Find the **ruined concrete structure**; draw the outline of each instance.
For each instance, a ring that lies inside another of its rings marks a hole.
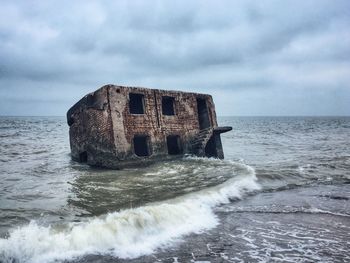
[[[92,93],[88,94],[75,104],[67,113],[67,121],[69,126],[71,153],[73,159],[80,162],[86,162],[90,165],[119,169],[125,167],[139,165],[186,154],[220,158],[224,157],[221,141],[220,134],[233,129],[229,127],[218,127],[214,104],[211,95],[184,92],[111,85],[106,85]]]

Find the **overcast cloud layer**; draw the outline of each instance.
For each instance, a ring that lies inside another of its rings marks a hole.
[[[64,115],[70,106],[87,93],[109,83],[134,86],[193,91],[213,94],[216,104],[218,115],[350,115],[350,0],[312,1],[138,1],[0,1],[0,115]]]

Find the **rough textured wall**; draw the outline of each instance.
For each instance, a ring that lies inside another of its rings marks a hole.
[[[82,152],[87,152],[88,164],[99,165],[103,160],[103,156],[108,155],[113,155],[115,148],[112,129],[108,98],[108,89],[103,88],[87,95],[77,103],[75,108],[67,113],[67,119],[70,120],[70,142],[72,155],[73,159],[80,161]]]
[[[207,100],[210,119],[212,126],[216,127],[217,125],[213,102],[211,96],[200,94],[170,91],[147,89],[143,88],[123,87],[108,85],[110,97],[110,103],[116,149],[119,160],[134,158],[140,158],[133,154],[133,139],[134,135],[146,135],[150,137],[152,149],[152,157],[167,155],[166,137],[169,135],[179,135],[184,149],[184,153],[189,153],[190,149],[189,141],[198,133],[199,129],[196,98],[201,97]],[[129,109],[129,93],[143,94],[145,103],[144,107],[145,111],[144,114],[130,114]],[[170,116],[162,114],[162,96],[174,97],[175,115]]]
[[[166,139],[168,135],[179,135],[182,146],[183,153],[191,153],[192,147],[191,142],[200,132],[197,107],[197,98],[205,99],[207,104],[209,120],[211,127],[217,127],[216,115],[213,101],[211,95],[182,92],[110,85],[106,85],[93,93],[87,95],[70,109],[67,114],[67,119],[70,126],[70,135],[72,155],[73,159],[81,161],[81,153],[87,152],[87,164],[115,168],[119,168],[137,163],[153,161],[162,158],[169,158]],[[151,155],[147,157],[140,157],[134,154],[133,139],[135,135],[146,135],[150,140],[150,149]],[[129,93],[144,94],[144,114],[131,114],[129,110]],[[174,97],[174,103],[175,115],[162,115],[162,96]]]

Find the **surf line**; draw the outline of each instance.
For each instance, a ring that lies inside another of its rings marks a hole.
[[[134,258],[152,253],[158,248],[167,247],[180,239],[184,235],[192,233],[199,233],[214,227],[220,223],[212,208],[220,204],[229,203],[231,198],[241,198],[248,192],[261,189],[256,180],[255,172],[252,167],[243,164],[231,163],[246,172],[234,176],[223,184],[184,195],[167,201],[157,202],[141,207],[109,213],[104,216],[91,219],[85,222],[68,224],[65,230],[58,230],[53,227],[40,226],[34,221],[27,225],[11,231],[8,238],[0,240],[0,261],[7,262],[27,262],[34,263],[73,259],[88,254],[100,254],[111,255],[121,258]]]

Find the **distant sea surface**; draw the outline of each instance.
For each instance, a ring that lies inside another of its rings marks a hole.
[[[71,161],[68,128],[64,117],[0,117],[0,262],[239,262],[350,262],[350,117],[219,117],[220,126],[233,126],[233,131],[221,135],[226,160],[207,159],[187,156],[179,160],[158,163],[147,167],[119,170],[97,169]]]

